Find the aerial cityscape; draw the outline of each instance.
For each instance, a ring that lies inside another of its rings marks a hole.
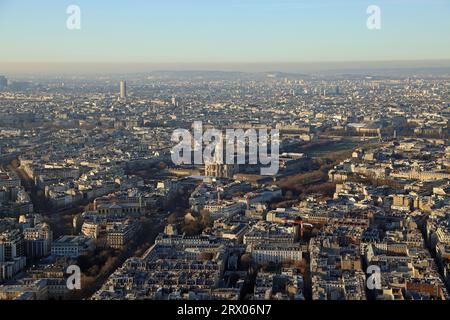
[[[450,300],[450,61],[450,39],[440,36],[437,56],[400,52],[402,59],[374,59],[365,56],[313,62],[286,60],[266,64],[256,55],[253,63],[233,59],[210,61],[189,48],[166,56],[178,59],[185,53],[186,60],[116,60],[110,57],[100,58],[102,50],[113,50],[107,38],[103,47],[94,44],[91,54],[80,50],[80,60],[62,60],[64,50],[30,49],[32,58],[25,60],[22,44],[14,44],[0,30],[0,40],[9,47],[0,56],[0,300],[238,300],[242,301],[307,300]],[[62,5],[62,27],[68,34],[89,32],[89,25],[83,19],[88,3],[81,0],[79,6]],[[370,31],[370,2],[348,1],[362,9],[361,32],[387,32],[381,19]],[[428,16],[437,15],[442,2],[433,0]],[[0,1],[7,13],[15,14],[12,1]],[[15,25],[5,13],[0,22]],[[386,1],[379,1],[382,11],[390,8]],[[121,45],[134,47],[130,40],[123,39]],[[241,1],[243,7],[256,5],[250,1]],[[232,0],[235,10],[241,2]],[[379,54],[390,53],[384,46]],[[295,1],[283,3],[288,9]],[[159,8],[163,17],[167,8]],[[264,0],[261,5],[275,4]],[[83,60],[92,54],[92,61]]]

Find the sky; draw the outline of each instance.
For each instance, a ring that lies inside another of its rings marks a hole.
[[[122,64],[149,65],[204,65],[288,63],[420,60],[437,60],[450,59],[450,0],[203,0],[43,0],[0,0],[0,71],[51,65],[118,65]],[[78,5],[81,11],[81,30],[69,30],[65,24],[70,15],[66,13],[68,5]],[[377,5],[381,10],[381,30],[369,30],[365,24],[369,16],[366,11],[369,5]]]

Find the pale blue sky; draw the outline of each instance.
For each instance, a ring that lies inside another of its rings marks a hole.
[[[191,63],[282,62],[401,60],[450,59],[450,0],[207,0],[69,0],[0,0],[0,64],[25,62],[44,63]],[[379,5],[382,11],[382,29],[377,32],[366,29],[367,7],[372,4]],[[66,27],[66,7],[72,3],[81,7],[81,31],[69,31]]]

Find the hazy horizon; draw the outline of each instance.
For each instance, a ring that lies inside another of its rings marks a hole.
[[[152,63],[5,63],[0,63],[0,74],[11,75],[9,76],[38,74],[47,75],[77,75],[135,73],[158,72],[164,71],[183,72],[189,71],[193,72],[197,71],[210,72],[237,72],[258,73],[267,72],[298,73],[332,73],[373,71],[374,72],[386,70],[429,70],[442,69],[442,72],[450,72],[450,60],[423,60],[417,61],[413,60],[393,61],[363,61],[345,62],[341,61],[276,63],[272,62],[264,63],[213,63],[209,64],[179,63],[164,64]]]

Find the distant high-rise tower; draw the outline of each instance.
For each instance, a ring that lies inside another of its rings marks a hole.
[[[6,88],[8,84],[7,78],[4,76],[0,76],[0,90]]]
[[[127,96],[126,82],[124,81],[120,81],[120,97],[121,99],[125,99]]]

